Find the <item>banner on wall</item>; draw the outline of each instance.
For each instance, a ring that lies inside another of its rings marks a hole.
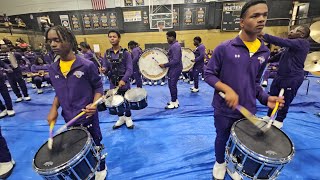
[[[117,27],[117,22],[116,13],[113,12],[109,14],[111,15],[109,16],[110,20],[110,26],[113,27]]]
[[[108,23],[108,18],[106,14],[104,13],[102,13],[100,17],[100,21],[102,28],[107,28],[109,26]]]
[[[80,26],[78,17],[76,16],[78,15],[72,15],[71,19],[72,29],[75,30],[80,30]]]
[[[187,25],[193,25],[193,11],[192,13],[193,9],[194,8],[184,8],[184,24]]]
[[[88,14],[83,14],[82,16],[84,28],[87,29],[91,29],[92,28],[91,24],[90,15]]]
[[[96,29],[100,28],[100,22],[99,18],[100,20],[99,14],[95,14],[97,13],[93,14],[92,14],[91,18],[92,20],[93,28]]]
[[[124,5],[127,6],[133,6],[133,1],[131,0],[124,0]]]
[[[199,7],[198,9],[197,7],[196,15],[197,13],[196,18],[196,24],[199,25],[204,25],[205,23],[205,14],[206,8],[204,7]]]
[[[61,25],[69,29],[71,29],[70,26],[69,19],[68,15],[59,15],[61,21]]]
[[[148,18],[149,20],[148,16],[147,11],[144,11],[143,14],[143,20],[144,24],[148,24],[149,22]]]
[[[125,11],[123,12],[124,22],[138,22],[142,20],[141,13],[141,11]]]
[[[136,5],[139,6],[144,5],[144,0],[136,0]]]

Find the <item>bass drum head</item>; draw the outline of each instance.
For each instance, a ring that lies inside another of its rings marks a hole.
[[[293,155],[294,151],[293,145],[291,141],[287,135],[276,127],[272,126],[268,131],[263,134],[259,134],[260,130],[248,120],[239,120],[233,124],[232,128],[231,133],[236,136],[235,138],[239,140],[241,144],[245,146],[246,148],[259,155],[271,160],[278,160],[284,163],[289,161]]]
[[[90,134],[86,130],[79,128],[74,128],[76,129],[71,129],[61,133],[57,135],[53,138],[53,149],[49,151],[47,142],[43,145],[41,147],[35,155],[34,158],[34,164],[35,168],[39,171],[45,172],[45,171],[49,172],[50,170],[59,168],[63,169],[63,165],[73,166],[67,163],[77,156],[81,156],[84,148],[90,140]]]
[[[133,88],[129,90],[125,93],[125,94],[124,98],[129,102],[138,102],[146,98],[147,96],[147,91],[143,88]]]
[[[153,49],[148,49],[145,51],[143,53],[140,57],[139,59],[139,63],[138,63],[141,74],[146,78],[150,80],[159,80],[163,78],[167,73],[168,72],[168,68],[162,68],[158,65],[161,64],[165,64],[169,62],[168,58],[166,54],[163,50],[159,50],[159,48],[151,48]]]
[[[192,50],[188,48],[182,48],[182,58],[183,70],[181,71],[185,72],[189,71],[194,65],[196,63],[191,61],[191,60],[195,60],[195,56]]]
[[[124,102],[124,98],[120,95],[113,95],[115,96],[111,96],[106,99],[105,103],[106,107],[117,107],[123,103]]]

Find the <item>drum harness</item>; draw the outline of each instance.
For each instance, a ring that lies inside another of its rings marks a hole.
[[[118,85],[119,81],[123,78],[125,72],[119,72],[121,64],[124,57],[123,57],[124,52],[128,50],[125,48],[121,48],[119,52],[119,54],[118,59],[113,59],[111,56],[111,51],[108,49],[106,52],[106,59],[110,62],[112,66],[111,70],[111,74],[109,74],[109,77],[111,81],[114,85]]]

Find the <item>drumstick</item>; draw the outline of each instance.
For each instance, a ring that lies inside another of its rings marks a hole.
[[[55,123],[56,122],[52,121],[50,123],[49,134],[48,145],[48,149],[51,150],[53,145],[53,130]]]
[[[59,129],[58,130],[57,132],[56,130],[56,134],[58,134],[62,132],[67,129],[67,127],[71,125],[76,121],[82,116],[87,113],[83,111],[69,121]],[[107,96],[103,96],[101,97],[92,104],[91,105],[90,107],[93,107],[101,103],[106,97]]]
[[[276,102],[275,108],[273,110],[271,114],[270,119],[268,123],[266,128],[269,129],[270,129],[271,126],[275,119],[275,116],[278,110],[279,106],[279,102]],[[278,96],[278,97],[282,97],[284,95],[284,91],[283,87],[280,91],[279,95]]]
[[[246,118],[254,125],[259,129],[262,131],[265,131],[262,129],[265,125],[264,121],[259,120],[256,116],[255,116],[248,110],[244,107],[240,105],[237,105],[236,108],[242,115]],[[223,98],[225,99],[225,94],[223,92],[219,92],[219,95]]]

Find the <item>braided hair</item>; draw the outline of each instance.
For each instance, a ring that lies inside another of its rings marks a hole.
[[[48,32],[51,30],[55,30],[58,36],[61,41],[70,43],[71,47],[73,52],[74,50],[75,54],[78,54],[77,47],[78,49],[78,44],[76,39],[73,33],[70,29],[67,29],[67,28],[60,25],[56,26],[54,26],[49,28],[45,33],[46,42],[48,39]]]

